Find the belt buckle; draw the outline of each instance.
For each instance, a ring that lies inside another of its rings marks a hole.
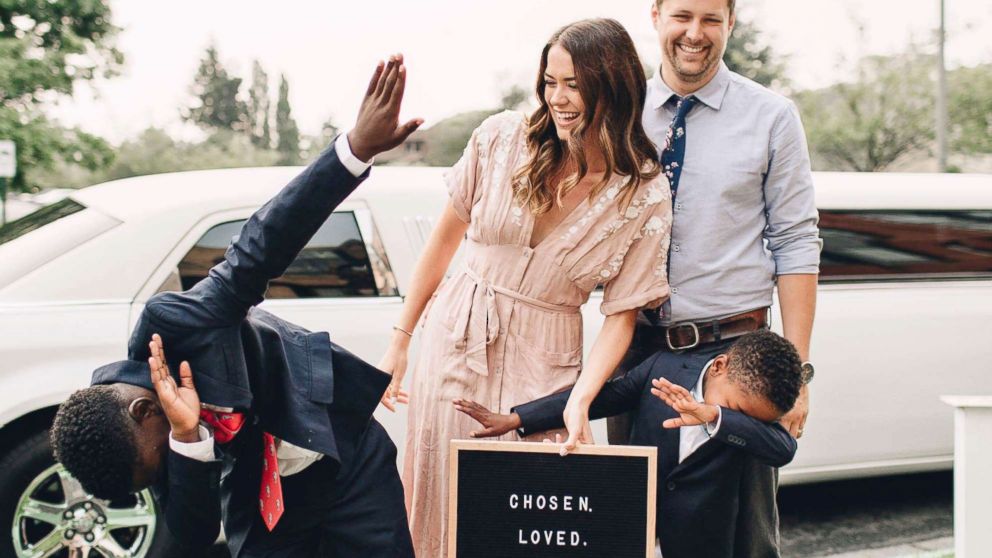
[[[674,351],[678,351],[691,349],[699,345],[700,340],[698,328],[695,323],[689,322],[682,322],[684,323],[675,324],[666,328],[665,335],[666,342],[670,350]],[[672,331],[684,327],[690,328],[693,333],[694,340],[689,344],[682,346],[675,346],[672,341]]]

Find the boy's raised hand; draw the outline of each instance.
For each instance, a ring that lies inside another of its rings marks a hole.
[[[471,432],[470,436],[474,438],[482,438],[499,436],[512,431],[520,427],[520,417],[515,413],[508,415],[494,413],[476,402],[463,399],[454,399],[453,404],[455,409],[471,417],[482,425],[484,429]]]
[[[165,356],[161,337],[157,334],[153,334],[149,347],[151,354],[149,361],[151,380],[157,394],[161,406],[172,429],[173,438],[180,442],[199,441],[199,429],[200,401],[193,382],[192,372],[188,362],[183,361],[180,366],[180,382],[178,386],[170,373]]]
[[[355,127],[348,133],[348,141],[353,154],[363,161],[369,161],[376,155],[399,145],[424,122],[417,117],[400,126],[399,114],[405,87],[406,71],[401,54],[391,55],[385,66],[380,60],[371,79],[361,105]]]
[[[683,387],[674,384],[663,378],[653,379],[651,393],[679,413],[680,417],[666,420],[663,424],[664,428],[679,428],[685,426],[692,426],[710,423],[716,421],[719,417],[719,410],[716,406],[696,401],[690,392]]]

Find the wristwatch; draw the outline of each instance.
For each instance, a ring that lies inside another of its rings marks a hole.
[[[815,370],[813,364],[808,361],[801,363],[801,381],[803,385],[809,384],[813,379],[815,374]]]

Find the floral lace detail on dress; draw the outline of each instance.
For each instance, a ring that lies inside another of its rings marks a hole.
[[[621,177],[615,177],[608,184],[606,188],[596,201],[586,212],[583,216],[576,221],[561,237],[562,240],[566,240],[580,230],[583,230],[587,224],[603,211],[604,208],[619,195],[620,187],[617,183],[621,180]]]
[[[501,184],[506,180],[512,179],[516,169],[509,169],[507,163],[511,147],[518,145],[520,149],[525,149],[525,136],[521,131],[527,121],[522,113],[511,111],[504,111],[487,118],[479,127],[475,135],[480,161],[487,164],[492,173],[492,184]],[[523,208],[515,203],[511,209],[511,222],[517,226],[522,226]]]
[[[620,230],[625,225],[631,221],[639,218],[645,211],[654,206],[665,201],[670,200],[670,192],[665,188],[658,184],[654,184],[649,187],[647,192],[643,197],[633,200],[622,215],[608,224],[595,239],[593,243],[597,244],[608,238]],[[656,224],[654,231],[661,230],[664,224],[663,222],[654,223],[662,220],[656,216],[648,222]]]

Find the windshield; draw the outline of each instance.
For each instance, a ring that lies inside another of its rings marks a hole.
[[[0,263],[0,289],[26,276],[47,263],[116,226],[120,222],[68,198],[47,206],[12,222],[0,228]]]
[[[77,202],[67,198],[37,210],[25,216],[10,222],[0,228],[0,245],[4,244],[69,215],[82,211],[86,208]]]

